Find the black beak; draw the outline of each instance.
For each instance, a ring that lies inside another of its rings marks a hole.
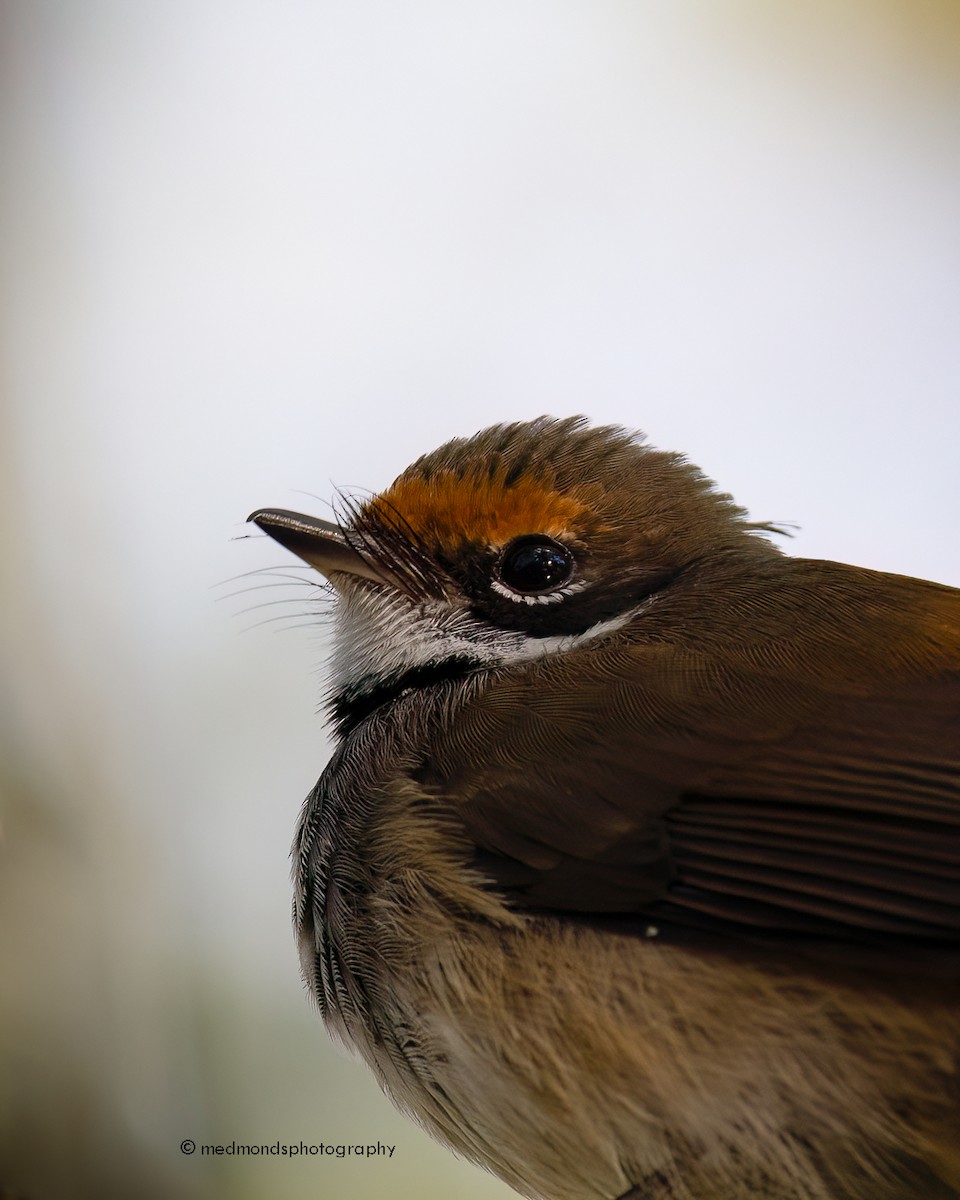
[[[384,569],[370,562],[347,543],[344,533],[338,525],[298,513],[280,509],[262,509],[254,512],[247,519],[269,535],[286,549],[292,552],[335,584],[334,575],[342,573],[395,587],[396,583]]]

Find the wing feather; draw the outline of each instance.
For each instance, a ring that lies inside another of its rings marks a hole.
[[[431,754],[430,785],[455,799],[483,866],[523,906],[596,914],[648,914],[733,930],[751,929],[867,942],[890,938],[960,950],[960,591],[917,584],[932,615],[914,614],[913,626],[902,616],[904,580],[880,575],[891,595],[874,603],[874,633],[885,652],[856,658],[845,648],[842,615],[831,646],[755,636],[743,653],[653,638],[640,623],[610,641],[502,674],[458,717],[454,736],[439,739]]]

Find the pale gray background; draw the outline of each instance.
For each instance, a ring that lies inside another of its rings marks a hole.
[[[439,2],[8,0],[2,6],[5,408],[2,414],[4,828],[0,949],[0,1148],[30,1200],[94,1196],[494,1198],[506,1190],[438,1148],[394,1114],[364,1070],[333,1050],[302,995],[288,924],[287,851],[298,807],[328,754],[320,717],[322,632],[244,627],[263,617],[309,611],[298,591],[273,590],[214,603],[228,577],[285,560],[266,540],[245,539],[244,516],[258,505],[322,508],[334,484],[381,488],[418,453],[496,420],[576,412],[645,429],[656,444],[685,451],[757,516],[803,526],[790,550],[960,583],[957,521],[960,348],[960,13],[953,0],[821,0],[810,4],[627,0]],[[207,1141],[395,1142],[392,1161],[204,1161],[179,1154],[181,1138]],[[296,602],[237,616],[246,604],[288,595]]]

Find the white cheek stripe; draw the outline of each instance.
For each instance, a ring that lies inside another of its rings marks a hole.
[[[535,638],[519,631],[496,629],[441,600],[415,607],[402,596],[365,587],[338,594],[331,675],[335,692],[367,680],[387,677],[455,656],[465,656],[489,666],[521,663],[553,654],[569,652],[582,644],[622,628],[650,603],[649,599],[626,612],[600,622],[577,634]]]
[[[501,661],[506,662],[514,662],[537,658],[552,654],[569,652],[580,644],[615,631],[626,625],[639,610],[638,608],[600,622],[577,634],[565,635],[542,638],[532,638],[524,636],[522,642],[515,647],[505,648]]]

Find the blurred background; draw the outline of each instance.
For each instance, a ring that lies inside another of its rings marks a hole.
[[[498,420],[578,413],[643,429],[657,446],[685,451],[757,517],[800,524],[789,550],[960,584],[957,517],[960,416],[960,8],[951,0],[818,0],[799,6],[756,0],[486,0],[482,3],[369,0],[2,0],[0,37],[3,257],[0,694],[0,1160],[9,1195],[33,1200],[377,1197],[505,1199],[506,1188],[437,1147],[393,1111],[366,1070],[332,1047],[302,991],[289,925],[288,849],[299,805],[329,754],[320,712],[325,639],[306,585],[229,595],[282,577],[245,574],[293,562],[243,524],[249,510],[272,504],[324,514],[334,486],[382,488],[419,452]],[[180,1142],[390,1143],[392,1159],[214,1158],[181,1153]]]

